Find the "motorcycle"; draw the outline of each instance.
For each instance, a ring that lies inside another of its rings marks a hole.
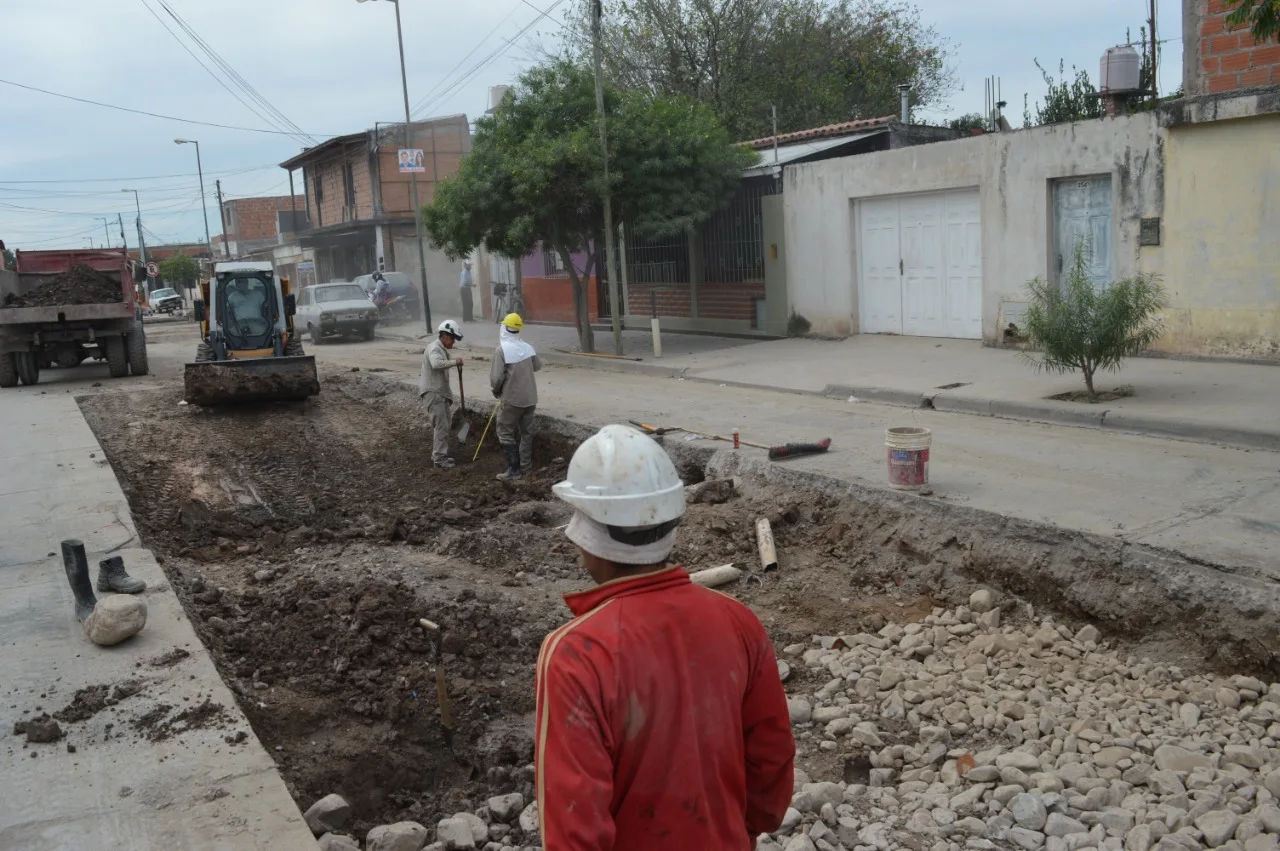
[[[403,296],[391,296],[380,302],[374,297],[373,302],[378,309],[380,321],[392,323],[411,321],[412,313],[406,300]]]

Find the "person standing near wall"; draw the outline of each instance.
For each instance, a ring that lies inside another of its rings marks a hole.
[[[525,472],[532,472],[533,423],[537,399],[535,373],[541,369],[541,362],[533,347],[519,336],[523,326],[523,319],[514,312],[504,317],[500,331],[500,342],[496,349],[491,368],[490,382],[494,397],[500,400],[500,408],[497,414],[497,434],[508,460],[508,469],[496,477],[503,481],[520,480]]]
[[[475,286],[472,273],[472,263],[471,259],[465,259],[460,276],[460,292],[464,323],[474,321],[473,292]]]

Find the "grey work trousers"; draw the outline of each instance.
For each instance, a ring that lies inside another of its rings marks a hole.
[[[433,448],[432,455],[435,465],[450,461],[451,400],[437,393],[426,393],[423,398],[425,403],[428,419],[433,431]]]
[[[519,407],[501,403],[496,419],[497,434],[500,443],[507,446],[518,443],[522,471],[529,472],[532,468],[533,425],[536,406]]]

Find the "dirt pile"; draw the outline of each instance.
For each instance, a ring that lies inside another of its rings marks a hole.
[[[3,307],[51,307],[67,305],[84,305],[123,302],[123,293],[121,284],[105,274],[84,265],[75,265],[67,272],[55,275],[44,280],[25,294],[19,295],[10,292],[5,298]]]

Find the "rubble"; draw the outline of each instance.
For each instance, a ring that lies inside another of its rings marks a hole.
[[[351,806],[343,797],[337,794],[330,794],[312,804],[304,814],[304,819],[311,830],[317,836],[338,830],[345,826],[351,815]]]
[[[812,644],[787,647],[792,667],[804,665],[811,694],[791,692],[790,703],[802,766],[816,753],[868,758],[873,767],[865,783],[813,782],[800,770],[792,805],[781,829],[756,847],[797,851],[1016,849],[1137,851],[1208,848],[1243,850],[1276,848],[1280,829],[1280,686],[1241,676],[1186,675],[1178,667],[1143,658],[1124,658],[1104,645],[1099,629],[1090,625],[1075,632],[1049,618],[997,627],[980,624],[998,602],[979,590],[964,608],[935,610],[920,623],[888,624],[873,635],[815,636]]]

